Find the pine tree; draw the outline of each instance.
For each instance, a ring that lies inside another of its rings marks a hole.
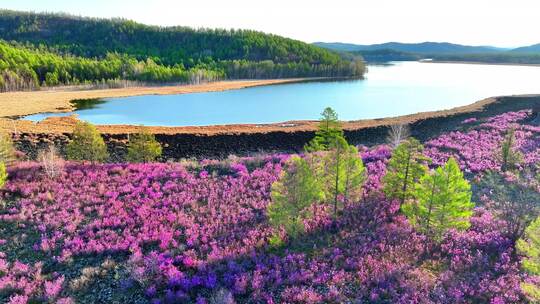
[[[387,172],[383,179],[383,190],[388,199],[399,199],[401,206],[410,199],[415,199],[414,184],[418,182],[422,176],[426,175],[427,169],[426,163],[430,160],[422,155],[423,147],[417,139],[410,138],[403,142],[394,150],[391,158],[387,166]]]
[[[162,152],[162,148],[160,144],[156,139],[154,135],[150,133],[147,129],[143,129],[141,133],[136,134],[132,134],[129,139],[128,147],[127,160],[130,162],[140,163],[141,162],[145,163],[154,161],[161,156]]]
[[[87,122],[78,122],[74,129],[72,140],[66,147],[66,152],[68,159],[80,161],[84,160],[88,161],[97,162],[105,161],[108,157],[107,148],[101,135],[93,125]]]
[[[344,138],[335,138],[335,143],[330,146],[330,150],[325,152],[322,160],[324,171],[317,171],[320,180],[324,180],[326,195],[327,199],[332,199],[334,216],[337,217],[339,201],[339,196],[343,196],[343,203],[348,203],[351,199],[355,200],[359,198],[362,186],[366,178],[366,174],[364,165],[356,147],[348,145]]]
[[[288,169],[282,173],[280,179],[273,184],[271,194],[272,201],[269,205],[267,211],[270,224],[276,228],[284,228],[290,237],[294,237],[303,232],[304,228],[302,220],[309,217],[306,209],[314,203],[320,202],[324,200],[324,193],[321,183],[317,178],[306,160],[297,156],[293,156],[288,163]]]
[[[524,237],[517,242],[516,247],[519,253],[524,257],[522,260],[522,269],[531,275],[540,276],[540,216],[526,229]],[[540,286],[530,283],[522,283],[522,288],[529,297],[532,303],[540,303]]]
[[[367,172],[361,157],[359,155],[358,149],[351,145],[346,152],[345,165],[345,178],[344,201],[346,205],[351,201],[358,201],[362,194],[362,188],[367,178]]]
[[[451,157],[444,166],[436,169],[430,174],[425,174],[415,188],[417,201],[412,201],[408,202],[402,206],[402,210],[409,220],[412,225],[419,231],[425,234],[429,239],[440,240],[446,230],[453,228],[461,230],[467,229],[470,225],[469,219],[473,212],[474,205],[471,201],[472,194],[470,185],[464,177],[456,161]]]
[[[315,135],[315,136],[304,148],[307,152],[322,151],[326,151],[330,149],[336,142],[340,138],[344,138],[344,137],[340,122],[338,120],[338,115],[332,108],[328,107],[321,113],[321,118],[319,123],[318,130]]]
[[[332,197],[333,203],[334,217],[337,217],[338,203],[338,196],[345,191],[345,153],[348,149],[348,145],[344,139],[339,137],[335,138],[335,142],[330,144],[329,147],[330,151],[326,152],[325,163],[327,170],[326,175],[325,173],[328,194],[328,198]]]

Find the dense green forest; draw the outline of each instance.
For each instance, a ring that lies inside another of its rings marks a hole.
[[[0,39],[6,41],[1,43],[0,66],[2,71],[1,90],[33,89],[42,85],[91,83],[115,80],[131,80],[149,82],[194,82],[224,78],[328,77],[361,77],[365,71],[363,61],[358,58],[345,57],[335,52],[283,37],[247,30],[195,29],[184,27],[163,27],[143,25],[129,20],[85,18],[58,14],[38,14],[1,10],[0,15]]]
[[[94,59],[78,57],[67,55],[61,56],[43,49],[34,49],[10,44],[0,41],[0,91],[32,90],[42,86],[71,85],[103,83],[113,86],[123,80],[130,80],[144,82],[173,82],[192,83],[216,80],[224,77],[224,72],[216,66],[202,64],[186,70],[182,65],[169,66],[159,65],[149,58],[144,61],[139,61],[126,55],[122,55],[115,53],[108,53],[104,59]]]
[[[417,54],[399,51],[391,49],[382,49],[380,50],[376,50],[356,51],[352,53],[363,57],[367,62],[374,63],[379,63],[393,61],[414,61],[422,59],[424,56]]]

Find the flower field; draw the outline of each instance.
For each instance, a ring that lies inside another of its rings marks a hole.
[[[398,202],[386,200],[380,189],[386,163],[393,153],[387,145],[370,148],[360,147],[360,153],[368,172],[362,201],[349,204],[335,222],[326,206],[313,206],[314,217],[305,222],[306,233],[282,247],[270,247],[268,241],[273,232],[266,215],[272,183],[277,180],[289,155],[279,154],[221,161],[205,160],[195,163],[107,164],[86,164],[68,163],[61,175],[55,178],[46,177],[39,163],[25,162],[9,168],[9,180],[3,189],[0,213],[0,302],[19,303],[453,303],[525,303],[526,298],[520,287],[521,281],[540,283],[540,278],[527,275],[520,270],[520,257],[516,254],[514,242],[502,234],[500,221],[486,208],[478,206],[466,231],[449,231],[439,245],[432,247],[430,259],[421,258],[425,245],[424,236],[416,232],[400,212]],[[486,170],[500,170],[501,160],[496,156],[507,130],[515,127],[516,147],[523,156],[522,169],[538,174],[540,170],[540,127],[526,124],[530,111],[508,113],[485,120],[465,120],[459,129],[426,142],[424,154],[433,160],[433,165],[441,165],[452,155],[472,182],[480,180]],[[531,180],[540,192],[539,182]]]

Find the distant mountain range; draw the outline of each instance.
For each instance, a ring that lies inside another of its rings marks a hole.
[[[384,50],[391,50],[408,53],[421,54],[484,54],[504,52],[535,53],[540,52],[540,44],[513,49],[505,48],[501,48],[490,46],[472,46],[456,44],[444,42],[401,43],[397,42],[390,42],[381,44],[363,45],[336,42],[332,43],[320,42],[315,42],[314,45],[325,48],[338,51],[353,52]]]
[[[540,44],[536,44],[534,45],[523,47],[517,48],[512,50],[512,52],[517,53],[540,53]]]
[[[471,62],[496,63],[525,64],[540,64],[540,44],[525,47],[513,48],[501,48],[490,46],[471,46],[442,42],[404,43],[392,42],[380,44],[366,45],[361,45],[346,43],[332,43],[316,42],[313,45],[332,50],[351,56],[362,56],[367,63],[377,63],[393,61],[407,61],[425,59],[430,59],[442,61]]]

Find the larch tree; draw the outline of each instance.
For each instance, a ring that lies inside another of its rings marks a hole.
[[[383,191],[388,199],[400,199],[400,205],[402,205],[410,199],[414,199],[415,195],[414,185],[425,175],[428,169],[426,164],[430,160],[422,155],[423,147],[417,139],[410,138],[404,141],[394,150],[387,166],[387,172],[383,178]]]
[[[337,217],[340,205],[349,203],[352,200],[358,199],[361,193],[362,187],[366,179],[366,171],[364,165],[356,147],[349,145],[343,137],[336,137],[334,143],[330,144],[328,151],[312,153],[307,156],[310,166],[317,176],[320,181],[323,181],[323,188],[326,194],[327,203],[331,204],[334,212],[334,217]]]
[[[470,185],[463,175],[463,174],[454,158],[450,158],[445,165],[436,169],[430,174],[424,175],[415,187],[416,196],[417,200],[408,202],[402,206],[402,210],[409,220],[410,223],[419,231],[425,234],[429,239],[440,240],[445,232],[451,228],[462,230],[467,229],[470,225],[470,218],[473,213],[474,204],[471,200],[472,193]]]
[[[363,185],[367,179],[367,171],[356,147],[351,145],[346,152],[345,162],[344,167],[345,172],[344,203],[347,204],[351,201],[358,201],[362,194]]]
[[[337,113],[331,108],[327,106],[321,114],[318,129],[314,137],[304,148],[307,152],[324,151],[331,149],[331,147],[335,145],[337,139],[344,138],[344,137],[340,122],[339,122]]]
[[[329,151],[325,153],[324,162],[326,169],[321,179],[325,180],[326,188],[328,195],[327,194],[328,199],[332,198],[334,214],[334,217],[337,217],[339,195],[345,193],[345,186],[346,174],[345,167],[348,148],[348,145],[344,138],[340,137],[336,137],[334,143],[329,144]]]
[[[287,168],[282,174],[279,180],[273,183],[271,191],[271,196],[272,200],[268,207],[267,212],[270,224],[276,228],[283,228],[289,236],[294,237],[305,231],[302,221],[310,216],[307,209],[313,204],[319,202],[324,201],[325,195],[321,183],[306,160],[298,156],[293,156],[288,162]]]
[[[521,264],[522,269],[531,275],[540,276],[540,216],[526,229],[524,237],[517,242],[516,247],[519,254],[523,256]],[[540,303],[540,287],[539,285],[527,282],[523,282],[521,286],[530,299],[531,303]]]

